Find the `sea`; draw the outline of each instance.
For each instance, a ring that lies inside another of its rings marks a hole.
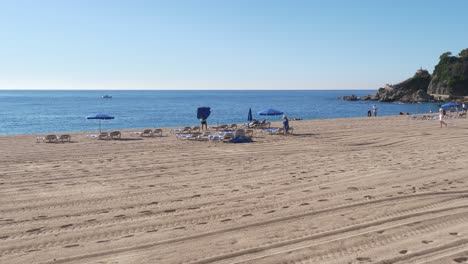
[[[305,120],[339,118],[364,117],[375,102],[378,107],[378,116],[397,115],[401,112],[413,114],[428,113],[430,109],[437,111],[436,103],[417,103],[413,104],[395,103],[383,103],[371,101],[342,101],[340,97],[350,95],[362,96],[375,93],[375,90],[220,90],[179,90],[175,91],[163,90],[152,91],[144,90],[119,91],[85,90],[0,90],[0,135],[98,131],[100,121],[86,118],[95,114],[107,114],[115,117],[114,119],[101,121],[102,130],[136,129],[166,127],[194,126],[200,124],[196,115],[198,107],[211,107],[211,114],[207,120],[209,126],[235,123],[239,124],[247,122],[248,111],[252,108],[253,118],[260,120],[265,118],[269,121],[280,121],[282,116],[262,116],[255,114],[259,111],[270,108],[284,112],[291,119],[296,118]],[[101,98],[108,94],[113,98]]]

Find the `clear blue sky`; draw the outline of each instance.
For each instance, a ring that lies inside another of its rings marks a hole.
[[[468,46],[468,1],[460,0],[437,1],[427,0],[341,0],[303,0],[229,0],[188,0],[184,1],[130,0],[125,1],[113,0],[0,0],[0,89],[375,89],[387,83],[396,83],[413,75],[421,66],[432,72],[440,54],[448,50],[456,54]]]

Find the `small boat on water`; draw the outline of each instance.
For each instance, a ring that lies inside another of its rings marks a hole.
[[[113,97],[109,95],[105,95],[101,97],[107,99],[107,98],[111,98]]]

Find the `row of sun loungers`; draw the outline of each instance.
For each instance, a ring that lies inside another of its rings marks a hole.
[[[250,138],[250,140],[253,136],[254,130],[235,129],[237,130],[229,130],[221,131],[214,133],[208,131],[201,133],[194,132],[188,133],[175,133],[176,138],[179,140],[186,140],[201,141],[224,142],[229,142],[237,137]]]
[[[153,129],[155,130],[149,129],[145,129],[144,131],[140,132],[132,132],[129,134],[133,135],[137,135],[143,137],[152,137],[157,136],[161,137],[163,136],[163,132],[162,129]]]
[[[170,132],[174,134],[178,140],[210,141],[215,142],[229,142],[238,137],[251,139],[254,135],[254,130],[250,129],[238,129],[236,124],[231,124],[229,125],[222,125],[215,127],[210,127],[211,129],[215,129],[216,132],[206,131],[202,133],[199,126],[187,127],[171,130]],[[44,137],[37,137],[37,142],[50,142],[48,143],[57,142],[71,142],[71,136],[67,134],[58,136],[56,135],[48,135]],[[87,135],[87,137],[98,138],[96,139],[104,140],[121,139],[122,135],[121,131],[113,131],[111,132],[104,132],[97,134]],[[140,132],[130,132],[130,136],[152,137],[156,136],[161,137],[163,136],[163,129],[146,129]],[[266,127],[261,130],[261,134],[267,134],[272,135],[279,134],[283,134],[283,128],[269,128],[270,123],[261,124]],[[292,133],[293,128],[290,128],[290,133]]]
[[[37,143],[41,142],[54,143],[59,143],[59,142],[63,143],[67,142],[71,142],[71,136],[67,134],[61,135],[57,136],[59,135],[50,134],[52,135],[47,135],[43,137],[37,137],[36,140]]]

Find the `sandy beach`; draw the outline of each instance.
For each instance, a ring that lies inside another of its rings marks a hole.
[[[125,131],[122,140],[105,141],[85,137],[85,133],[72,133],[72,143],[36,143],[36,135],[0,136],[0,263],[159,263],[163,264],[242,263],[262,264],[267,263],[427,263],[468,263],[468,119],[448,119],[448,127],[440,128],[437,120],[411,120],[404,116],[389,117],[291,121],[295,134],[288,137],[256,134],[253,143],[237,144],[179,141],[165,129],[164,137],[146,138],[132,137]]]

